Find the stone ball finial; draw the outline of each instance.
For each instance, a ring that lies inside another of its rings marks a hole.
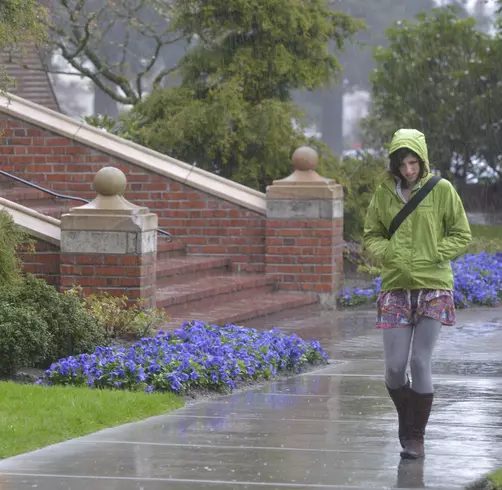
[[[125,174],[120,169],[113,167],[104,167],[97,172],[93,181],[93,187],[96,193],[105,196],[123,195],[126,189],[127,181]]]
[[[318,153],[311,147],[304,146],[297,149],[293,154],[292,159],[292,163],[294,170],[300,171],[304,171],[315,170],[317,167],[319,159]]]

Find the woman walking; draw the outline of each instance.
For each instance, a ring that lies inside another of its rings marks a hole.
[[[365,246],[382,262],[382,277],[381,292],[377,301],[377,328],[382,329],[385,360],[385,383],[398,412],[400,442],[403,449],[400,457],[412,459],[424,457],[424,436],[433,401],[433,387],[431,369],[432,354],[442,325],[455,325],[455,313],[453,293],[453,275],[450,261],[465,252],[471,240],[470,227],[460,198],[450,182],[430,174],[427,145],[424,134],[414,129],[400,129],[394,135],[390,149],[390,162],[388,174],[374,194],[367,213],[364,232]],[[411,386],[407,374],[408,359],[410,360]]]

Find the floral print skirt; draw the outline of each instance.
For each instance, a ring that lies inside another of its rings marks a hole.
[[[380,329],[386,328],[405,327],[415,325],[422,315],[439,321],[444,325],[450,326],[455,325],[456,319],[453,292],[446,290],[424,290],[402,290],[384,291],[379,294],[377,301],[377,322],[376,327]]]

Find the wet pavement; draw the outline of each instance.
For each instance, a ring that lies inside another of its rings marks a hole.
[[[171,414],[108,430],[0,462],[0,489],[79,490],[97,489],[108,490],[297,489],[354,489],[423,488],[443,490],[458,489],[502,465],[502,309],[462,311],[458,313],[458,326],[443,329],[434,362],[436,397],[427,432],[426,461],[400,461],[395,410],[384,386],[381,335],[374,328],[373,313],[365,311],[325,312],[311,306],[299,312],[294,318],[272,317],[247,324],[259,328],[276,326],[285,331],[320,340],[332,361],[326,368],[217,399],[190,405]]]

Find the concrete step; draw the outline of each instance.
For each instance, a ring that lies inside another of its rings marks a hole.
[[[71,208],[80,205],[76,202],[58,199],[22,199],[6,198],[21,205],[39,212],[42,212],[41,209],[60,209],[61,212],[69,210]]]
[[[65,213],[69,211],[72,206],[67,205],[63,204],[58,204],[55,203],[51,204],[45,204],[41,206],[26,206],[40,213],[57,219],[61,219],[61,216]],[[19,203],[21,204],[25,205],[27,204]]]
[[[5,177],[0,175],[0,197],[3,197],[3,195],[1,194],[4,190],[12,188],[12,181],[9,179]]]
[[[13,187],[1,190],[2,195],[9,199],[16,200],[18,201],[23,200],[37,201],[36,200],[46,200],[63,203],[67,203],[71,206],[80,206],[86,203],[79,200],[80,196],[62,191],[49,189],[64,196],[75,197],[76,200],[64,198],[60,198],[52,195],[50,193],[27,186],[18,186],[14,185]]]
[[[7,189],[11,188],[15,185],[15,181],[12,179],[6,176],[0,174],[0,189]],[[4,163],[5,162],[0,162],[0,164]]]
[[[19,186],[9,187],[6,181],[4,185],[0,187],[0,197],[4,198],[49,216],[54,217],[59,219],[63,213],[68,211],[73,207],[84,204],[79,202],[66,199],[58,199],[42,191],[26,186]]]
[[[161,262],[168,258],[186,256],[186,245],[181,241],[173,237],[173,241],[169,242],[162,234],[158,234],[157,251],[157,266]],[[164,227],[166,231],[170,231]]]
[[[157,261],[157,290],[169,286],[176,286],[187,281],[206,277],[222,275],[229,272],[231,263],[229,259],[224,257],[185,256],[171,256]]]
[[[0,190],[0,197],[16,202],[20,202],[22,200],[27,200],[31,201],[53,199],[53,197],[48,194],[28,186],[19,187],[15,187],[5,188]]]
[[[240,275],[228,273],[224,275],[193,279],[180,282],[157,290],[157,307],[164,308],[169,315],[180,314],[195,307],[204,308],[207,312],[216,305],[224,304],[267,292],[272,293],[276,284],[271,278],[264,275]]]
[[[42,192],[35,189],[25,189],[5,187],[0,184],[0,197],[7,199],[18,204],[34,210],[45,215],[60,219],[63,214],[79,203],[72,201],[53,198]]]
[[[317,299],[315,294],[300,293],[289,293],[277,291],[275,292],[266,292],[259,294],[249,294],[248,296],[235,301],[228,301],[216,304],[208,308],[199,306],[194,304],[192,308],[180,313],[171,315],[170,320],[161,328],[170,331],[180,327],[186,321],[197,320],[222,326],[228,323],[238,324],[244,321],[264,316],[286,310],[300,308],[307,305],[316,303]]]

